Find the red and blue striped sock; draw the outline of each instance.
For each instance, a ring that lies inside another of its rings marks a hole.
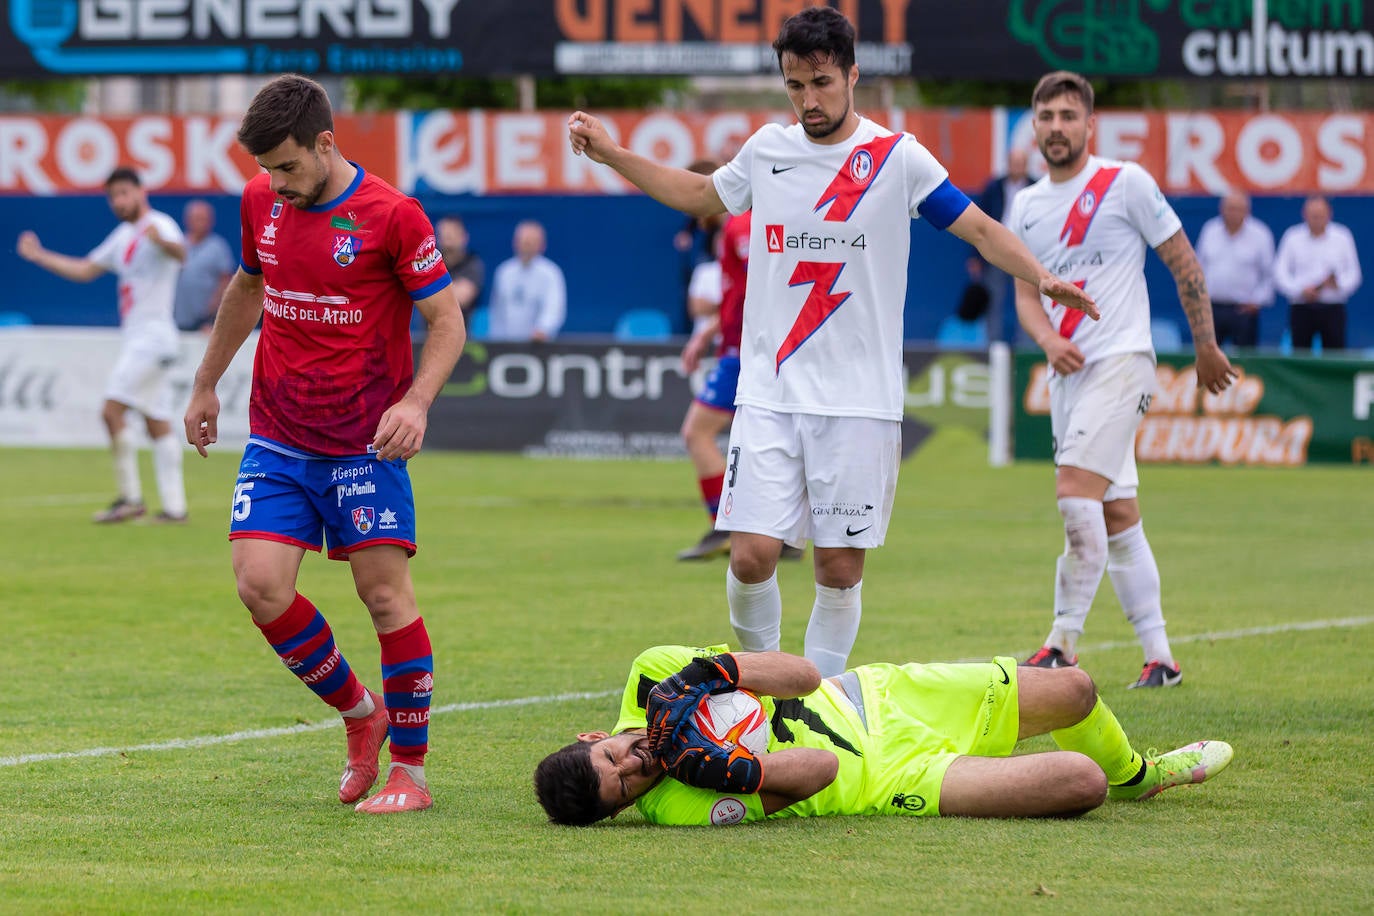
[[[431,644],[422,618],[417,618],[414,622],[394,632],[379,635],[384,695],[390,726],[390,752],[393,763],[422,767],[428,747],[428,729],[433,683],[433,662]]]
[[[699,485],[706,509],[713,523],[717,515],[724,485],[724,475],[720,474],[710,477],[699,478]]]
[[[330,627],[323,616],[308,599],[298,593],[284,614],[266,625],[258,624],[260,630],[287,667],[326,703],[342,712],[352,709],[363,700],[365,690],[336,646]]]

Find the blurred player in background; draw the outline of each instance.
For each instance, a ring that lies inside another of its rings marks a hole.
[[[784,543],[811,539],[815,545],[815,597],[804,650],[826,676],[842,672],[859,629],[864,552],[884,541],[894,497],[900,456],[900,421],[904,410],[902,331],[912,218],[919,216],[973,244],[990,262],[1064,301],[1092,310],[1091,297],[1045,271],[1006,228],[988,217],[948,180],[948,173],[914,137],[883,128],[854,111],[854,27],[831,7],[810,7],[786,20],[774,45],[787,92],[800,124],[765,126],[748,139],[739,154],[709,177],[655,163],[616,144],[596,118],[578,111],[569,120],[571,149],[610,166],[658,201],[699,217],[753,210],[739,383],[717,528],[732,532],[727,587],[732,626],[744,650],[778,650],[783,609],[775,570]]]
[[[1219,741],[1196,742],[1163,755],[1137,753],[1113,713],[1098,696],[1092,678],[1078,669],[1018,669],[1010,657],[982,664],[868,664],[824,680],[810,660],[782,653],[729,653],[726,647],[659,646],[645,651],[633,663],[613,732],[590,731],[540,763],[534,776],[537,795],[552,822],[582,825],[610,817],[634,803],[650,824],[723,826],[766,818],[860,815],[1008,817],[1071,816],[1096,808],[1107,799],[1141,801],[1173,786],[1199,783],[1223,770],[1232,758],[1231,746]],[[757,757],[741,748],[718,746],[693,727],[689,717],[706,693],[744,688],[758,694],[771,723],[767,752]],[[1061,750],[1013,755],[1018,740],[1049,733]],[[655,741],[671,751],[656,752]]]
[[[145,515],[134,430],[126,423],[129,410],[142,414],[151,443],[161,508],[154,520],[180,524],[188,519],[183,473],[183,447],[172,425],[174,414],[170,369],[178,355],[178,339],[173,317],[173,303],[179,269],[186,256],[185,240],[174,218],[151,208],[137,172],[124,166],[114,170],[104,184],[108,202],[120,224],[84,259],[48,251],[32,231],[21,232],[16,249],[22,258],[70,281],[89,282],[109,271],[117,276],[121,335],[119,355],[106,386],[102,417],[111,442],[117,494],[111,506],[93,516],[97,523],[118,523]]]
[[[1146,247],[1153,248],[1172,273],[1194,339],[1198,385],[1215,394],[1227,388],[1237,375],[1216,340],[1211,307],[1202,271],[1180,222],[1151,176],[1135,163],[1099,159],[1087,151],[1094,127],[1092,84],[1079,75],[1058,70],[1041,78],[1032,97],[1035,137],[1050,170],[1044,178],[1016,196],[1007,221],[1037,257],[1063,278],[1090,293],[1101,306],[1102,320],[1089,324],[1028,282],[1017,283],[1017,314],[1025,331],[1045,353],[1049,366],[1057,500],[1065,531],[1065,550],[1056,567],[1053,627],[1043,646],[1025,664],[1043,668],[1076,665],[1076,645],[1104,571],[1108,573],[1123,609],[1143,646],[1145,665],[1133,687],[1160,687],[1181,684],[1181,669],[1171,653],[1162,612],[1159,570],[1143,529],[1137,496],[1138,478],[1134,452],[1135,433],[1156,390],[1149,298],[1143,271]]]
[[[344,718],[349,753],[338,793],[342,803],[357,803],[377,781],[380,744],[390,734],[391,765],[384,788],[356,808],[369,814],[425,809],[432,804],[424,773],[433,672],[430,638],[418,610],[408,565],[416,547],[414,502],[406,464],[422,447],[428,409],[452,370],[465,340],[461,312],[428,219],[418,203],[340,155],[328,97],[319,84],[293,74],[275,78],[259,91],[243,120],[237,139],[266,171],[250,180],[241,198],[242,264],[227,289],[195,380],[185,420],[186,436],[202,455],[217,436],[217,382],[261,316],[263,323],[254,363],[249,441],[240,464],[229,533],[238,592],[264,636],[290,670]],[[329,558],[349,561],[358,595],[367,606],[381,646],[382,696],[363,686],[343,656],[322,613],[295,588],[305,550],[318,550],[327,539]],[[412,304],[430,322],[418,369],[413,369],[409,326]]]

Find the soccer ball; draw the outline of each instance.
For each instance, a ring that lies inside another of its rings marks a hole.
[[[747,690],[738,689],[718,694],[709,694],[702,699],[693,715],[693,723],[704,736],[722,745],[729,743],[743,746],[754,754],[766,753],[770,734],[767,716],[757,696]]]

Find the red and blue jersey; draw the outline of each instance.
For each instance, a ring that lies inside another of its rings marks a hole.
[[[432,226],[418,202],[358,167],[354,182],[337,198],[300,211],[272,193],[266,173],[253,178],[246,186],[241,200],[242,268],[249,273],[264,276],[264,315],[255,361],[249,412],[250,434],[320,456],[366,455],[383,413],[406,393],[414,379],[410,328],[413,302],[432,296],[451,282],[435,242]]]
[[[722,293],[718,316],[718,331],[720,339],[718,352],[720,356],[737,356],[740,350],[745,293],[746,289],[752,210],[727,219],[722,231],[722,252],[720,258],[722,281]]]

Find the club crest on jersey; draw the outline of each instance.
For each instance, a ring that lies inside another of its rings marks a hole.
[[[1095,192],[1091,189],[1086,189],[1079,198],[1076,203],[1079,212],[1086,216],[1092,214],[1097,205],[1097,198]]]
[[[361,240],[351,235],[340,234],[335,236],[333,244],[333,259],[340,267],[347,267],[355,261],[362,247]]]
[[[866,149],[861,148],[855,152],[850,162],[850,176],[858,184],[866,183],[872,175],[874,170],[874,160],[872,154]]]
[[[283,203],[281,199],[276,199],[273,203],[270,212],[270,218],[273,219],[279,218],[283,210]]]
[[[375,508],[368,506],[362,506],[352,509],[352,521],[357,531],[361,534],[365,535],[371,531],[375,524],[376,517]]]

